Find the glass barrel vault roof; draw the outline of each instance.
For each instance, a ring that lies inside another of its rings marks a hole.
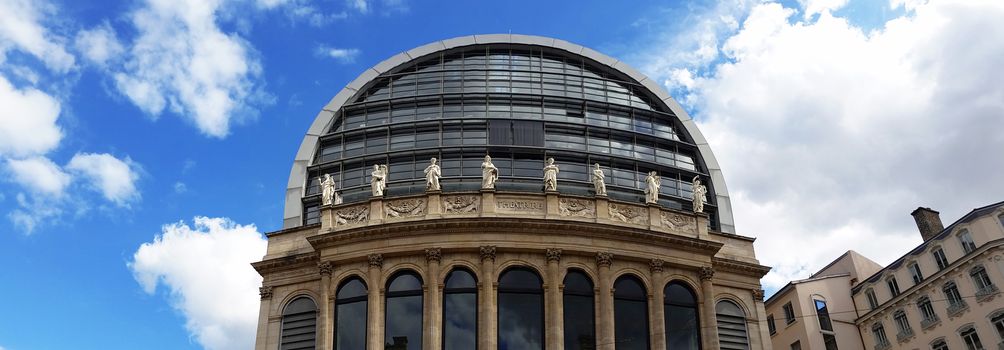
[[[610,198],[641,202],[643,178],[648,171],[657,171],[662,178],[661,205],[689,211],[691,178],[700,176],[709,189],[707,207],[713,229],[735,234],[728,193],[718,163],[694,122],[658,84],[624,64],[592,50],[557,39],[505,34],[454,38],[422,46],[397,55],[369,69],[338,93],[314,120],[297,153],[287,187],[284,229],[315,221],[318,198],[317,176],[331,173],[345,202],[365,200],[369,195],[368,174],[373,164],[389,164],[387,197],[424,192],[423,170],[432,156],[441,159],[444,192],[478,190],[481,159],[487,152],[500,170],[499,191],[540,191],[543,160],[552,156],[560,167],[558,189],[564,193],[590,195],[589,166],[598,162],[605,170]]]

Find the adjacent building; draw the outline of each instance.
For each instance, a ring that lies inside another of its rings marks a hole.
[[[937,211],[920,207],[912,213],[924,242],[886,267],[881,267],[853,252],[848,252],[808,279],[791,282],[766,302],[768,322],[774,349],[929,349],[936,350],[959,349],[1004,349],[1004,302],[999,289],[1004,279],[1004,201],[973,210],[945,228]]]
[[[256,349],[426,350],[689,349],[770,349],[760,278],[770,269],[758,263],[751,238],[737,234],[721,169],[696,125],[660,85],[621,62],[590,49],[557,39],[518,35],[478,35],[440,41],[400,53],[363,72],[319,112],[297,152],[286,190],[284,229],[268,233],[267,256],[252,265],[264,277]],[[329,174],[341,201],[322,202],[320,180]],[[441,169],[440,189],[430,188],[426,172],[435,157]],[[546,160],[552,158],[560,170],[545,188],[542,179]],[[592,174],[598,168],[605,181],[605,191],[599,191]],[[658,195],[642,190],[655,182]],[[486,173],[498,175],[486,188]],[[694,205],[695,191],[705,207]]]

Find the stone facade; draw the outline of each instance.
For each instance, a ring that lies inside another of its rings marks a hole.
[[[585,272],[595,283],[597,349],[614,349],[613,282],[622,275],[631,275],[642,281],[648,293],[650,348],[665,349],[663,304],[663,288],[671,281],[681,282],[696,292],[703,349],[717,349],[715,302],[726,298],[745,310],[748,340],[752,349],[770,348],[764,321],[764,307],[759,280],[769,269],[758,264],[752,249],[752,239],[707,230],[707,215],[675,211],[650,205],[611,202],[604,198],[486,192],[449,195],[474,199],[477,205],[466,204],[473,211],[448,211],[449,200],[437,193],[393,199],[394,203],[429,203],[425,210],[404,209],[411,215],[390,214],[388,201],[376,198],[367,203],[324,206],[321,224],[269,233],[268,254],[254,266],[264,277],[257,349],[277,349],[279,345],[283,307],[295,297],[306,295],[318,304],[317,348],[332,349],[334,295],[341,282],[352,277],[361,278],[370,288],[367,343],[369,349],[380,349],[384,343],[382,300],[388,277],[404,269],[418,274],[424,282],[423,349],[440,349],[443,317],[440,303],[445,276],[456,266],[473,272],[479,282],[479,349],[497,349],[497,279],[501,271],[517,266],[531,269],[544,278],[546,335],[546,349],[562,349],[561,282],[569,268]],[[609,217],[611,206],[644,214],[645,222],[626,222]],[[721,257],[722,246],[741,242],[745,247],[733,247],[746,255]],[[343,213],[370,212],[363,220],[341,220]],[[567,210],[570,203],[597,210]],[[680,225],[676,222],[692,222],[697,224]]]

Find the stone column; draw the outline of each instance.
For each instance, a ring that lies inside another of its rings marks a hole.
[[[596,259],[598,270],[598,275],[599,303],[600,311],[597,317],[597,322],[599,329],[597,340],[597,350],[615,350],[615,344],[614,312],[613,303],[613,288],[610,273],[610,266],[612,262],[612,254],[608,252],[600,252],[596,254]]]
[[[546,251],[547,269],[547,284],[545,308],[546,340],[546,350],[563,350],[563,314],[562,291],[562,271],[560,265],[562,250],[555,248],[548,248]]]
[[[439,278],[441,257],[441,248],[425,249],[428,268],[427,281],[426,280],[427,290],[425,316],[427,326],[425,328],[427,332],[424,338],[425,343],[423,349],[432,350],[439,350],[442,345],[441,339],[442,331],[442,314],[440,286]]]
[[[653,290],[651,294],[653,297],[649,304],[651,317],[650,322],[650,344],[652,344],[652,350],[666,350],[666,336],[664,306],[664,288],[665,284],[664,277],[664,261],[660,259],[651,259],[650,264],[651,279],[653,286]]]
[[[703,320],[702,328],[704,329],[703,337],[704,343],[703,349],[719,349],[719,337],[717,329],[717,322],[714,287],[712,281],[714,270],[710,267],[701,267],[699,274],[701,282],[703,305],[702,310],[703,315],[700,315],[700,319]]]
[[[385,348],[383,328],[383,290],[382,269],[383,259],[381,254],[370,254],[368,257],[369,262],[368,277],[368,284],[369,288],[368,301],[367,350],[381,350]]]
[[[497,317],[496,296],[494,287],[496,284],[495,270],[496,246],[480,246],[481,270],[481,278],[479,282],[481,288],[479,316],[479,350],[495,350],[497,347]]]
[[[268,331],[269,327],[268,325],[270,305],[273,290],[272,286],[263,285],[262,287],[259,287],[260,301],[258,327],[256,337],[255,350],[265,350],[268,346]]]
[[[322,345],[324,349],[329,349],[333,348],[332,336],[333,332],[332,308],[330,292],[331,286],[331,276],[333,268],[333,264],[327,261],[318,263],[318,268],[321,279],[321,301],[319,307],[321,308],[320,317],[317,328],[320,332],[317,343]]]

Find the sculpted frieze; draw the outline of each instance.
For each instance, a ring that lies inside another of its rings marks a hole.
[[[473,195],[455,195],[451,196],[443,196],[443,208],[446,213],[458,214],[475,213],[479,211],[479,196]]]
[[[670,231],[691,233],[696,231],[696,221],[694,217],[670,212],[662,212],[660,220],[663,226],[667,228]]]
[[[385,203],[386,215],[393,218],[404,217],[410,217],[423,216],[426,212],[426,200],[423,198],[412,198],[406,199],[388,201]]]
[[[545,210],[545,204],[543,200],[515,197],[501,197],[496,199],[496,210],[499,212],[506,212],[526,214],[544,214]]]
[[[361,223],[365,223],[368,219],[369,211],[369,205],[358,205],[356,206],[339,209],[334,213],[335,219],[335,225],[337,226]]]
[[[646,209],[639,207],[610,203],[609,206],[609,215],[612,220],[633,224],[644,225],[647,221],[648,217]]]
[[[588,200],[573,198],[561,198],[559,201],[559,214],[565,216],[585,217],[590,218],[595,217],[595,202]]]

